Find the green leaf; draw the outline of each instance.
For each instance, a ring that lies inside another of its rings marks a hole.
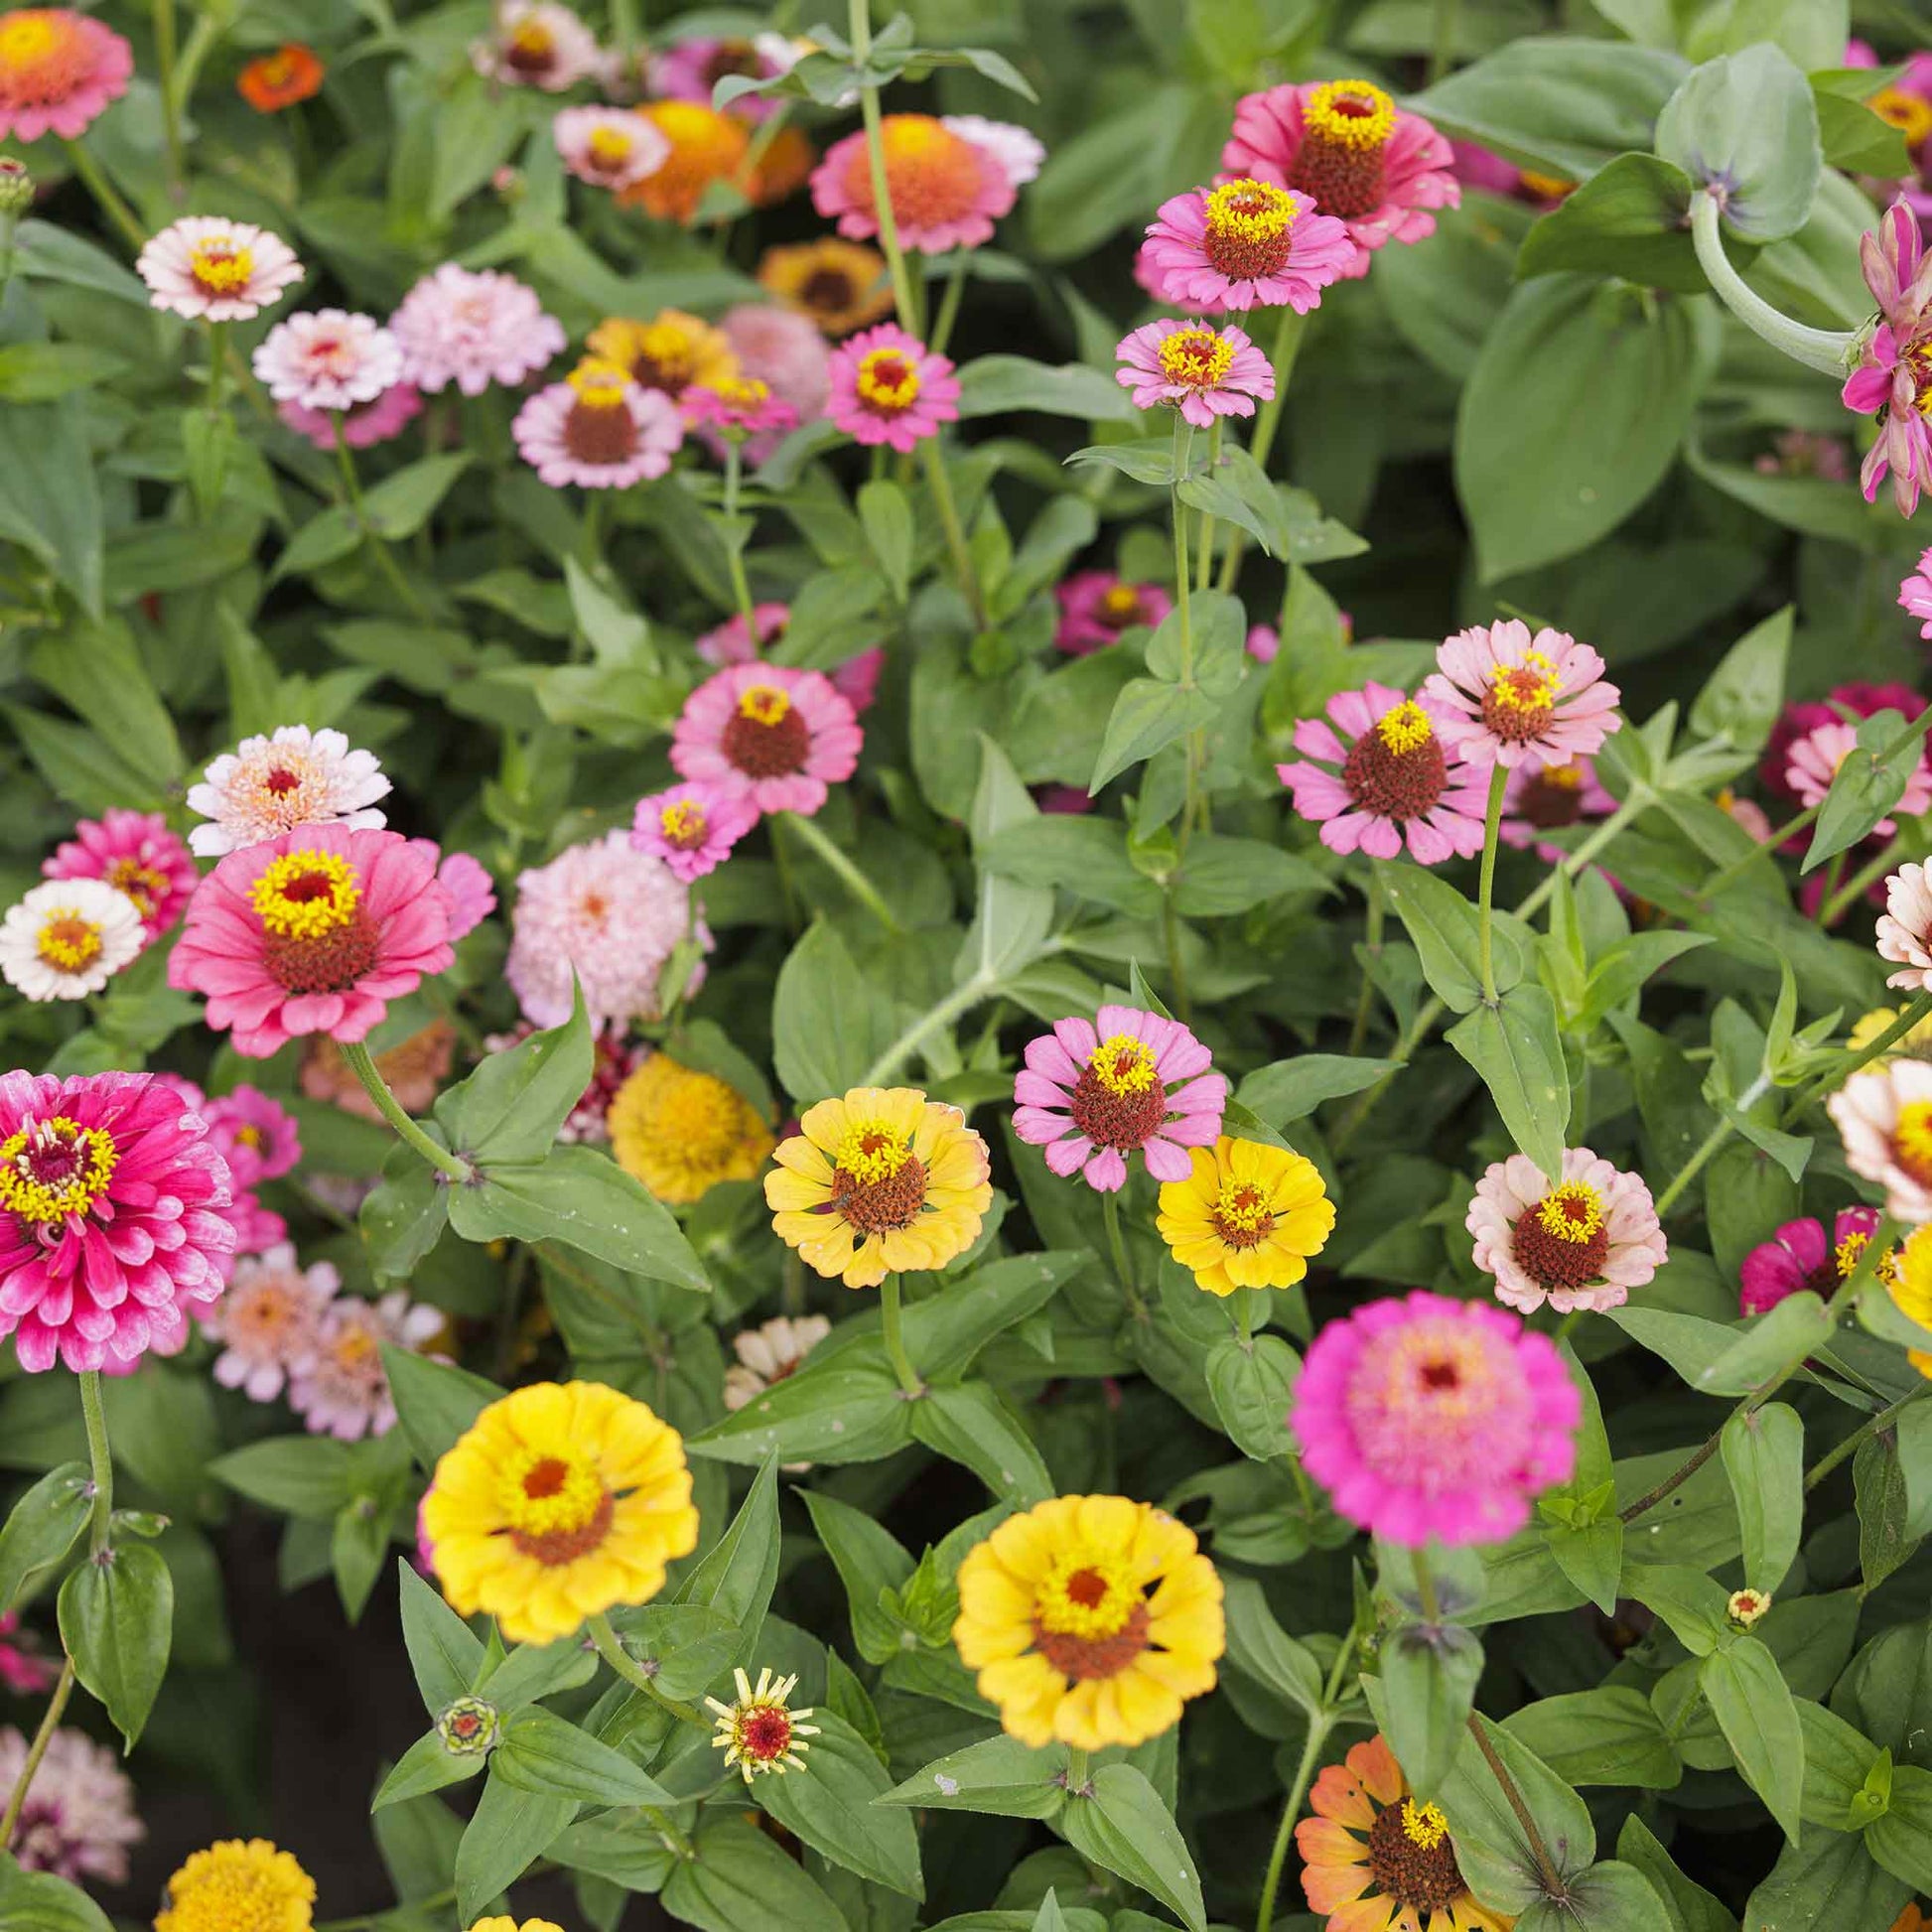
[[[911,505],[905,491],[890,479],[879,478],[860,486],[856,500],[861,524],[875,559],[897,604],[905,604],[908,594],[916,543],[916,528]]]
[[[482,1796],[459,1845],[455,1866],[459,1915],[466,1924],[473,1924],[493,1900],[547,1851],[552,1841],[573,1820],[579,1807],[577,1799],[535,1793],[508,1782],[492,1762]]]
[[[1091,1772],[1091,1796],[1070,1796],[1058,1824],[1071,1847],[1096,1863],[1141,1887],[1174,1911],[1191,1932],[1207,1932],[1199,1880],[1185,1843],[1169,1810],[1145,1775],[1129,1763],[1108,1763]]]
[[[1916,1892],[1932,1892],[1932,1773],[1911,1764],[1894,1767],[1888,1809],[1865,1828],[1864,1842],[1873,1859],[1886,1869],[1909,1883]]]
[[[1776,1305],[1769,1313],[1753,1321],[1696,1375],[1693,1385],[1702,1392],[1722,1396],[1745,1394],[1784,1368],[1830,1342],[1837,1323],[1815,1293],[1804,1289]]]
[[[486,1768],[487,1756],[481,1754],[456,1754],[446,1749],[439,1734],[433,1730],[418,1738],[389,1771],[370,1802],[372,1812],[476,1777]]]
[[[1483,1661],[1482,1647],[1472,1633],[1450,1624],[1433,1628],[1411,1626],[1394,1632],[1383,1640],[1380,1659],[1385,1706],[1381,1720],[1390,1744],[1415,1790],[1426,1798],[1434,1798],[1466,1740],[1466,1726]]]
[[[1921,742],[1932,717],[1932,707],[1908,727],[1896,712],[1882,711],[1858,723],[1856,744],[1840,762],[1819,813],[1801,870],[1803,874],[1863,840],[1898,803],[1921,759]]]
[[[1888,1753],[1882,1753],[1849,1723],[1807,1699],[1794,1700],[1805,1741],[1802,1816],[1807,1823],[1824,1824],[1835,1830],[1862,1829],[1884,1808],[1872,1802],[1869,1787],[1874,1771],[1880,1771],[1880,1781],[1888,1787],[1892,1772]]]
[[[1278,1130],[1311,1114],[1321,1103],[1365,1090],[1402,1065],[1399,1061],[1325,1053],[1311,1053],[1266,1064],[1245,1075],[1236,1091],[1236,1101]]]
[[[1592,1690],[1556,1696],[1525,1706],[1505,1721],[1505,1729],[1530,1749],[1559,1777],[1574,1785],[1616,1785],[1670,1790],[1681,1781],[1684,1766],[1648,1697],[1627,1685],[1604,1685]]]
[[[0,411],[0,536],[18,543],[38,557],[90,614],[101,615],[104,563],[102,510],[78,397],[69,396],[52,403],[14,405]]]
[[[746,1662],[758,1619],[745,1626],[716,1608],[702,1603],[658,1603],[612,1613],[626,1652],[643,1665],[665,1696],[686,1701],[701,1697],[723,1674]]]
[[[174,1588],[169,1567],[159,1552],[145,1543],[122,1543],[74,1568],[62,1587],[58,1603],[61,1639],[80,1684],[105,1707],[108,1715],[131,1748],[140,1735],[165,1676],[172,1638]]]
[[[1159,884],[1136,868],[1129,856],[1126,827],[1117,819],[1042,812],[1035,813],[1005,827],[977,853],[983,877],[1003,879],[1047,895],[1041,931],[1051,915],[1050,891],[1056,889],[1127,913],[1148,916],[1159,913],[1163,897]]]
[[[1801,1843],[1784,1847],[1772,1871],[1752,1892],[1745,1906],[1745,1922],[1753,1932],[1825,1932],[1825,1928],[1889,1928],[1913,1889],[1874,1863],[1861,1834],[1842,1834],[1815,1827],[1805,1832]]]
[[[426,457],[396,472],[365,492],[364,502],[375,530],[383,538],[393,543],[413,536],[426,523],[463,471],[474,461],[469,453],[459,452]]]
[[[1569,1880],[1565,1905],[1541,1900],[1515,1922],[1520,1932],[1672,1932],[1671,1914],[1659,1894],[1641,1870],[1617,1861],[1597,1863]]]
[[[1712,1653],[1728,1638],[1727,1594],[1724,1587],[1701,1570],[1682,1564],[1633,1562],[1626,1564],[1624,1583],[1627,1593],[1656,1612],[1685,1647],[1700,1658]]]
[[[969,824],[980,876],[974,920],[955,967],[957,977],[990,984],[1021,971],[1038,956],[1046,941],[1053,913],[1052,880],[1036,878],[1026,864],[1017,866],[1004,856],[1047,826],[1089,823],[1083,820],[1040,814],[1005,751],[987,733],[980,734],[981,763]]]
[[[1281,896],[1298,893],[1325,893],[1333,890],[1325,876],[1310,863],[1263,841],[1197,833],[1189,842],[1184,859],[1173,882],[1175,908],[1184,917],[1219,917],[1241,912]]]
[[[1094,1259],[1086,1249],[1048,1249],[1040,1252],[1008,1257],[946,1283],[943,1292],[918,1302],[903,1312],[903,1340],[916,1365],[927,1377],[950,1377],[963,1373],[988,1344],[1046,1306],[1058,1291]]]
[[[1797,1412],[1784,1403],[1771,1403],[1745,1415],[1733,1415],[1723,1429],[1721,1449],[1737,1506],[1743,1538],[1744,1578],[1748,1587],[1770,1594],[1780,1588],[1800,1544],[1804,1512],[1804,1429]]]
[[[345,1614],[351,1623],[357,1621],[378,1577],[390,1543],[389,1527],[390,1511],[369,1495],[358,1495],[338,1511],[332,1528],[331,1563]]]
[[[728,1530],[678,1590],[677,1601],[714,1608],[746,1630],[755,1629],[765,1615],[776,1581],[779,1556],[779,1523],[775,1456],[766,1455]]]
[[[302,1517],[330,1520],[355,1493],[354,1456],[349,1446],[328,1437],[297,1436],[267,1439],[232,1451],[208,1464],[208,1473],[254,1502]]]
[[[1709,285],[1697,259],[1687,223],[1693,183],[1682,170],[1645,152],[1618,156],[1530,227],[1517,258],[1517,276],[1523,279],[1567,271],[1610,277],[1685,294],[1706,293]]]
[[[1743,1775],[1793,1844],[1798,1843],[1804,1774],[1804,1735],[1786,1681],[1773,1655],[1757,1638],[1747,1635],[1706,1657],[1698,1669],[1700,1686]]]
[[[1901,131],[1872,111],[1863,101],[1832,90],[1814,73],[1810,79],[1824,166],[1887,181],[1899,181],[1910,174],[1913,166]],[[1869,80],[1868,69],[1859,71]]]
[[[881,1665],[902,1650],[905,1625],[881,1606],[882,1593],[901,1587],[914,1571],[914,1559],[884,1526],[865,1512],[844,1503],[825,1492],[807,1489],[801,1491],[821,1546],[837,1570],[847,1595],[855,1645],[863,1659]]]
[[[1138,482],[1165,486],[1173,482],[1173,448],[1171,439],[1164,436],[1086,447],[1075,451],[1063,460],[1068,465],[1092,465],[1113,470]]]
[[[928,1810],[959,1810],[1022,1818],[1052,1819],[1066,1802],[1064,1746],[1034,1749],[1002,1733],[931,1761],[910,1778],[884,1793],[876,1802]]]
[[[1756,624],[1733,644],[1701,686],[1687,720],[1693,733],[1703,738],[1723,738],[1737,749],[1755,752],[1763,747],[1782,706],[1794,619],[1794,609],[1788,605]]]
[[[1616,1846],[1618,1860],[1639,1869],[1667,1904],[1671,1932],[1737,1932],[1734,1918],[1717,1898],[1684,1875],[1644,1820],[1633,1812],[1624,1822]]]
[[[811,1718],[820,1734],[810,1740],[806,1773],[761,1778],[753,1789],[767,1814],[826,1858],[869,1880],[915,1899],[924,1896],[917,1838],[910,1812],[882,1802],[893,1786],[878,1756],[849,1724],[828,1709],[819,1708]]]
[[[438,1717],[458,1699],[469,1693],[484,1661],[484,1646],[464,1621],[405,1559],[397,1559],[401,1614],[405,1645],[419,1692],[431,1717]]]
[[[1296,1446],[1287,1425],[1300,1360],[1293,1349],[1276,1335],[1260,1334],[1247,1341],[1231,1334],[1212,1345],[1203,1367],[1213,1405],[1231,1441],[1247,1457],[1264,1462],[1275,1456],[1295,1452]]]
[[[772,1006],[773,1063],[786,1092],[801,1106],[859,1085],[869,1067],[894,1038],[894,1015],[883,993],[859,970],[833,927],[822,919],[815,922],[793,948],[778,973]]]
[[[530,1708],[509,1723],[491,1759],[492,1779],[538,1795],[604,1805],[671,1807],[677,1802],[673,1795],[621,1753],[542,1708]]]
[[[504,1715],[594,1680],[599,1667],[597,1655],[580,1637],[574,1636],[543,1644],[518,1644],[488,1674],[479,1691]]]
[[[503,1397],[504,1391],[478,1375],[385,1341],[380,1346],[383,1367],[400,1424],[417,1462],[432,1471],[438,1461],[472,1426],[484,1408]]]
[[[1317,1659],[1305,1645],[1282,1630],[1257,1580],[1232,1575],[1224,1580],[1224,1603],[1228,1657],[1239,1670],[1294,1704],[1311,1719],[1323,1704],[1323,1677]]]
[[[822,1889],[771,1838],[738,1817],[716,1817],[695,1833],[695,1859],[677,1862],[664,1885],[661,1902],[672,1915],[707,1932],[746,1932],[747,1927],[839,1927],[844,1919]]]
[[[1727,225],[1746,240],[1768,242],[1795,233],[1807,220],[1823,169],[1817,117],[1810,84],[1785,53],[1767,43],[1708,62],[1685,78],[1657,118],[1656,154],[1681,169],[1697,185],[1722,189],[1722,213]]]
[[[113,1932],[108,1918],[83,1891],[53,1873],[22,1871],[11,1855],[0,1852],[0,1932]]]
[[[912,1437],[977,1473],[996,1499],[1027,1509],[1051,1498],[1058,1491],[1036,1448],[1016,1416],[991,1387],[981,1381],[929,1388],[923,1398],[909,1404]]]
[[[1134,678],[1122,689],[1114,705],[1086,790],[1096,796],[1116,775],[1145,760],[1189,732],[1210,723],[1218,713],[1216,704],[1198,690],[1189,690],[1159,678]]]
[[[147,780],[164,788],[179,782],[185,761],[176,729],[129,627],[117,619],[98,624],[76,623],[59,637],[50,637],[35,645],[27,657],[28,668],[37,682],[55,692]]]
[[[876,1358],[861,1358],[853,1349],[822,1362],[810,1364],[753,1399],[748,1405],[685,1441],[689,1453],[734,1462],[760,1462],[769,1457],[836,1464],[876,1460],[894,1452],[911,1439],[910,1407],[881,1352]]]
[[[962,420],[1027,411],[1098,422],[1138,423],[1142,415],[1111,372],[1075,363],[1054,366],[1012,354],[989,354],[962,365],[958,371],[960,385],[959,412]]]
[[[573,972],[573,1012],[564,1025],[534,1035],[508,1050],[487,1055],[470,1076],[438,1096],[434,1117],[445,1128],[452,1149],[483,1166],[540,1162],[554,1144],[558,1128],[582,1099],[594,1071],[594,1046],[581,986]]]
[[[1568,1076],[1552,999],[1541,984],[1524,982],[1504,995],[1499,1008],[1479,1006],[1447,1032],[1446,1038],[1482,1078],[1511,1138],[1545,1174],[1560,1174],[1570,1108]]]
[[[1854,1457],[1854,1484],[1860,1530],[1859,1545],[1861,1568],[1866,1590],[1873,1589],[1911,1557],[1919,1539],[1907,1533],[1909,1507],[1905,1480],[1893,1441],[1880,1434],[1862,1443]]]
[[[1454,1012],[1467,1012],[1481,1001],[1479,910],[1457,891],[1424,868],[1376,861],[1374,873],[1387,904],[1401,919],[1421,957],[1424,974],[1434,992]],[[1524,952],[1510,923],[1500,916],[1492,920],[1492,962],[1497,990],[1507,992],[1523,978]]]
[[[91,1514],[90,1476],[86,1464],[67,1461],[51,1469],[17,1500],[0,1531],[0,1615],[17,1609],[23,1595],[68,1555]]]

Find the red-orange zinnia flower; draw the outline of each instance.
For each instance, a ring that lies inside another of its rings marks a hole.
[[[246,64],[237,77],[237,89],[250,106],[262,114],[277,112],[315,95],[321,88],[325,71],[324,64],[311,47],[293,41]]]

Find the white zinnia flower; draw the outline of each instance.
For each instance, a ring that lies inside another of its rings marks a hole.
[[[31,890],[0,921],[0,975],[30,1001],[76,1000],[99,990],[141,951],[146,936],[140,909],[126,894],[93,878],[50,881]]]
[[[350,749],[344,733],[295,725],[243,741],[234,754],[217,757],[186,796],[189,808],[211,822],[192,829],[189,844],[198,856],[218,856],[265,841],[305,824],[338,823],[348,829],[376,829],[385,825],[384,813],[370,808],[392,788],[373,753]]]

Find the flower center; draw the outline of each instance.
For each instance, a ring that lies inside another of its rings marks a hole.
[[[205,239],[193,251],[190,266],[191,275],[196,284],[207,294],[219,296],[229,295],[247,287],[254,269],[252,251],[225,234]]]
[[[1341,79],[1312,88],[1303,103],[1303,141],[1291,170],[1291,185],[1310,195],[1322,212],[1344,219],[1363,218],[1381,207],[1385,197],[1385,150],[1394,128],[1395,106],[1389,94],[1363,79]]]
[[[352,922],[360,901],[359,880],[353,868],[336,855],[312,849],[290,852],[269,863],[251,889],[251,901],[266,931],[280,936],[312,939]]]
[[[865,1235],[901,1230],[911,1225],[923,1208],[926,1188],[926,1167],[913,1155],[910,1144],[881,1119],[861,1119],[849,1123],[835,1150],[831,1209]]]
[[[115,1142],[105,1130],[83,1127],[69,1117],[59,1116],[41,1122],[30,1119],[0,1147],[0,1207],[27,1220],[53,1226],[84,1214],[105,1195],[118,1159]]]
[[[1056,1558],[1037,1588],[1034,1620],[1035,1647],[1054,1669],[1075,1682],[1115,1677],[1149,1646],[1150,1611],[1124,1558],[1098,1555],[1077,1548]]]
[[[1293,245],[1292,228],[1296,211],[1292,198],[1284,189],[1245,177],[1203,192],[1206,218],[1205,251],[1213,267],[1231,280],[1258,279],[1276,274],[1289,260]]]
[[[43,58],[59,44],[61,23],[51,11],[34,9],[11,13],[0,20],[0,63],[10,66],[33,63]]]
[[[660,834],[668,844],[681,851],[691,851],[703,846],[708,832],[707,815],[702,805],[691,799],[678,799],[660,807]]]
[[[1377,722],[1377,733],[1386,748],[1398,756],[1410,754],[1432,740],[1434,734],[1429,716],[1412,698],[1394,707]]]
[[[638,430],[625,400],[631,377],[620,364],[602,358],[588,357],[567,377],[575,398],[563,423],[562,436],[566,448],[575,461],[597,467],[614,467],[628,460],[637,446]]]
[[[908,409],[917,399],[921,387],[918,369],[914,361],[897,348],[884,347],[871,350],[861,361],[855,380],[858,396],[877,413],[895,416]]]
[[[1144,1146],[1167,1119],[1167,1094],[1156,1068],[1154,1052],[1144,1041],[1129,1035],[1117,1035],[1100,1043],[1081,1072],[1069,1099],[1069,1114],[1079,1131],[1097,1144],[1128,1153]]]
[[[602,171],[613,174],[622,168],[630,158],[634,144],[631,136],[623,130],[608,124],[601,124],[592,130],[588,144],[588,153],[593,163]]]
[[[1369,1858],[1376,1887],[1394,1899],[1406,1911],[1424,1917],[1449,1908],[1467,1890],[1449,1840],[1445,1816],[1434,1804],[1419,1805],[1410,1797],[1379,1812],[1368,1836]]]
[[[987,173],[981,150],[943,126],[936,118],[921,114],[886,115],[881,130],[889,194],[897,223],[901,230],[940,226],[963,220],[979,212]],[[858,144],[846,169],[845,189],[856,206],[869,211],[875,207],[870,163],[864,144]]]
[[[261,781],[263,789],[278,798],[286,796],[300,787],[303,782],[302,776],[279,764],[270,770]]]
[[[745,1124],[733,1090],[711,1075],[680,1067],[672,1071],[672,1063],[666,1058],[663,1066],[672,1075],[659,1091],[647,1126],[653,1139],[696,1168],[718,1168],[727,1163],[742,1143]]]
[[[518,74],[537,75],[547,72],[553,64],[556,50],[555,38],[549,26],[539,19],[531,18],[523,21],[511,32],[505,51],[506,64]]]
[[[735,767],[752,778],[771,778],[793,774],[804,767],[810,748],[810,733],[806,722],[782,687],[753,684],[741,693],[736,711],[727,724],[721,740],[722,753]]]
[[[223,1325],[228,1341],[264,1351],[283,1346],[299,1326],[300,1307],[290,1283],[273,1279],[256,1283],[238,1293],[231,1292],[225,1304]]]
[[[152,916],[159,902],[169,894],[170,882],[165,874],[133,857],[124,857],[113,862],[104,875],[105,882],[120,891],[132,900],[144,916]]]
[[[690,381],[695,372],[697,345],[687,331],[675,323],[657,322],[645,326],[638,336],[630,367],[631,377],[644,387],[655,388],[675,398]]]
[[[1122,629],[1137,620],[1141,612],[1141,593],[1138,586],[1126,583],[1117,583],[1106,591],[1100,600],[1100,616],[1111,628]]]
[[[736,1739],[743,1754],[757,1763],[770,1763],[784,1757],[792,1742],[792,1723],[787,1712],[769,1705],[761,1705],[745,1712],[736,1725]]]
[[[1828,1295],[1831,1288],[1850,1279],[1858,1267],[1869,1242],[1869,1234],[1853,1232],[1836,1246],[1831,1266],[1831,1279],[1824,1287]],[[1875,1264],[1873,1272],[1879,1281],[1889,1286],[1897,1282],[1896,1253],[1894,1249],[1885,1255]]]
[[[1275,1229],[1275,1217],[1270,1208],[1267,1193],[1253,1183],[1230,1178],[1222,1184],[1209,1217],[1223,1243],[1232,1249],[1245,1250],[1259,1246]]]
[[[498,1502],[506,1533],[518,1551],[546,1566],[566,1565],[599,1548],[607,1536],[617,1502],[592,1460],[567,1447],[524,1447],[504,1467],[498,1483]]]
[[[1189,389],[1204,390],[1216,387],[1227,377],[1235,353],[1232,345],[1217,331],[1203,327],[1181,327],[1162,341],[1159,350],[1160,368],[1168,380]]]
[[[26,9],[0,16],[0,97],[14,104],[63,101],[87,75],[92,63],[85,39],[72,18],[58,10]]]
[[[838,314],[850,309],[858,294],[853,277],[843,270],[830,267],[820,267],[812,270],[798,290],[798,298],[806,308],[831,314]]]
[[[1932,132],[1932,105],[1920,96],[1889,86],[1879,90],[1864,103],[1868,109],[1900,132],[1909,148],[1918,148]]]
[[[1355,804],[1374,815],[1401,821],[1424,816],[1438,805],[1448,785],[1448,768],[1444,753],[1427,713],[1411,699],[1392,708],[1351,746],[1341,770],[1341,781]]]
[[[1932,1185],[1932,1102],[1910,1102],[1900,1108],[1893,1134],[1893,1155],[1899,1167],[1922,1185]]]
[[[1531,778],[1520,794],[1515,807],[1515,814],[1537,829],[1555,829],[1578,823],[1584,815],[1582,767],[1574,763],[1544,764]]]
[[[1609,1250],[1609,1234],[1601,1197],[1584,1181],[1565,1181],[1519,1217],[1512,1230],[1512,1253],[1516,1261],[1548,1290],[1579,1289],[1598,1278]]]
[[[37,936],[36,953],[43,962],[61,972],[72,973],[81,971],[99,957],[103,944],[102,929],[70,907],[51,908]]]
[[[1534,739],[1547,729],[1555,713],[1558,685],[1554,663],[1544,652],[1532,649],[1519,665],[1498,667],[1492,677],[1482,703],[1482,719],[1489,730],[1506,743],[1524,743]]]

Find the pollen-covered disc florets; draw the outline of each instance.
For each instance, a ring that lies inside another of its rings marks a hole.
[[[767,1666],[761,1669],[755,1688],[743,1667],[734,1672],[737,1697],[729,1704],[707,1696],[705,1705],[718,1718],[712,1744],[726,1752],[725,1765],[738,1768],[749,1786],[757,1775],[806,1769],[807,1739],[819,1734],[819,1728],[802,1721],[814,1715],[812,1707],[788,1709],[786,1701],[798,1682],[795,1675],[775,1678]]]
[[[1552,1180],[1522,1154],[1491,1166],[1479,1181],[1466,1216],[1476,1266],[1495,1276],[1497,1298],[1527,1313],[1547,1301],[1560,1311],[1620,1307],[1631,1290],[1650,1280],[1669,1252],[1648,1189],[1639,1176],[1618,1170],[1587,1149],[1566,1150],[1560,1174]]]

